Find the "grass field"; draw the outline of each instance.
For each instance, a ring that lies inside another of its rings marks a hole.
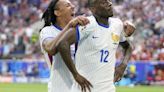
[[[0,83],[0,92],[47,92],[47,85],[45,84],[14,84]],[[117,92],[164,92],[164,87],[160,86],[139,86],[131,88],[127,87],[117,87]]]

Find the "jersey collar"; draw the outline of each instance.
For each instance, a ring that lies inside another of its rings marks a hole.
[[[105,25],[97,22],[95,17],[92,15],[92,16],[95,20],[99,26],[106,28],[109,28],[109,25]]]
[[[62,31],[62,28],[56,25],[53,25],[54,27],[61,31]]]
[[[99,26],[106,27],[104,28],[109,28],[109,25],[107,25],[101,24],[97,22]]]

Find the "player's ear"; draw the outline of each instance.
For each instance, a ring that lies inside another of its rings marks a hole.
[[[89,9],[93,12],[95,12],[95,8],[93,7],[89,7]]]
[[[54,10],[54,14],[57,16],[60,16],[61,14],[58,10]]]

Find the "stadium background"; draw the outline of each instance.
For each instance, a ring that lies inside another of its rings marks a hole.
[[[0,92],[47,92],[46,84],[48,80],[49,75],[49,71],[41,52],[38,39],[39,29],[44,25],[40,20],[43,13],[48,5],[50,0],[0,0]],[[137,28],[135,34],[129,39],[133,41],[135,49],[134,50],[127,69],[123,78],[120,82],[116,83],[117,87],[117,92],[164,92],[164,88],[161,87],[164,85],[164,0],[113,0],[114,12],[115,17],[119,17],[123,20],[129,20],[135,24]],[[87,0],[69,0],[74,4],[76,8],[76,15],[84,14],[89,15],[91,14],[86,4]],[[117,61],[119,62],[122,57],[122,53],[120,53],[121,48],[119,48],[117,54]]]

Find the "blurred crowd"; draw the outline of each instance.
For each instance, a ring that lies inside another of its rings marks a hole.
[[[22,59],[35,60],[42,59],[42,56],[39,44],[38,37],[39,30],[35,28],[35,24],[40,20],[43,13],[47,7],[50,1],[51,0],[0,0],[0,58],[7,59],[16,59],[14,58]],[[129,38],[134,41],[133,42],[135,47],[133,53],[131,60],[133,61],[136,60],[143,60],[147,61],[152,60],[157,60],[164,61],[164,0],[113,0],[114,12],[114,16],[121,18],[124,22],[124,20],[128,20],[134,23],[135,24],[137,29],[133,36],[133,38]],[[70,0],[75,6],[76,15],[87,14],[85,15],[90,15],[91,13],[88,8],[87,5],[87,0]],[[117,57],[119,61],[123,55],[121,53],[117,53]]]
[[[11,59],[34,59],[40,59],[41,57],[41,52],[39,47],[38,36],[38,30],[36,30],[30,26],[40,20],[42,13],[46,8],[48,5],[49,1],[47,0],[0,0],[0,42],[0,58]]]

